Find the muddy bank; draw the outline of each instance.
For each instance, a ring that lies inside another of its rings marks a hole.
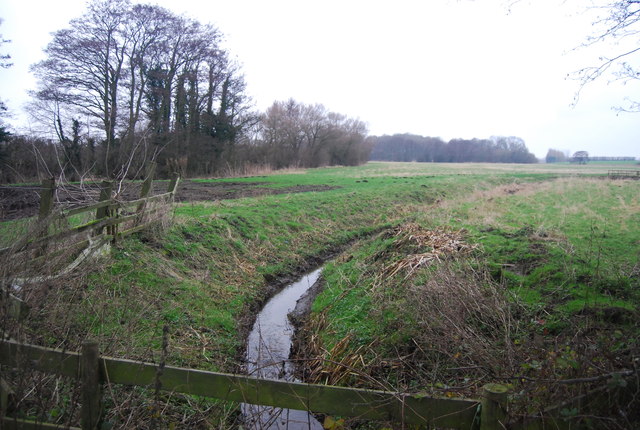
[[[312,286],[316,284],[322,272],[322,267],[319,267],[301,277],[276,294],[267,302],[258,315],[247,341],[246,356],[246,370],[247,374],[254,377],[292,381],[296,381],[295,374],[295,364],[290,359],[292,339],[296,329],[289,319],[289,312],[295,308],[300,299]],[[244,422],[247,428],[252,429],[291,430],[307,430],[311,429],[322,430],[322,425],[308,411],[257,405],[243,404],[241,408]]]
[[[328,191],[338,187],[323,185],[299,185],[283,188],[268,188],[268,182],[207,182],[188,180],[184,180],[180,182],[175,200],[181,202],[210,201],[293,193]],[[27,186],[0,186],[0,221],[30,217],[37,215],[39,208],[39,194],[40,188],[37,184]],[[71,185],[57,188],[56,203],[65,208],[70,208],[86,205],[97,201],[100,192],[99,185],[94,183],[81,186],[77,185]],[[140,194],[141,182],[127,184],[116,197],[123,200],[136,200]],[[168,181],[155,181],[151,194],[155,195],[167,192]]]
[[[312,305],[316,297],[323,289],[325,285],[324,278],[321,276],[300,298],[297,302],[295,307],[288,315],[290,321],[295,328],[294,341],[299,328],[304,324],[311,310]]]
[[[336,244],[317,256],[311,257],[291,271],[274,276],[265,274],[265,284],[261,288],[260,296],[251,303],[246,304],[242,314],[238,319],[238,330],[242,341],[242,345],[246,345],[248,336],[259,312],[267,301],[286,286],[313,269],[321,266],[328,261],[336,258],[356,242],[366,237],[377,234],[389,228],[389,226],[381,226],[370,231],[360,234],[345,242]],[[301,318],[294,315],[296,328],[305,320],[311,305],[317,295],[324,287],[324,281],[321,276],[317,285],[313,285],[308,296],[300,306],[300,310],[306,310],[305,317]],[[244,361],[244,350],[239,350],[236,357],[237,366],[232,370],[241,372]],[[297,333],[294,337],[294,344]]]
[[[275,277],[271,276],[265,276],[266,283],[261,290],[261,293],[258,299],[247,305],[238,320],[238,329],[243,346],[247,344],[248,337],[256,320],[257,315],[264,306],[268,300],[284,288],[306,273],[315,268],[319,267],[326,261],[337,255],[344,249],[345,245],[309,259],[290,272]],[[236,364],[233,371],[237,373],[244,371],[246,357],[244,348],[240,348],[236,355]]]

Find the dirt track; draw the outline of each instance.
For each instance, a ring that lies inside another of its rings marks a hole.
[[[319,191],[326,191],[336,187],[321,185],[301,185],[284,188],[267,188],[267,182],[204,182],[185,180],[180,182],[175,200],[180,202],[199,201],[210,201],[267,195]],[[39,206],[39,186],[0,186],[0,221],[29,217],[37,214]],[[59,188],[56,194],[56,202],[67,207],[81,206],[96,201],[99,194],[98,185],[86,185],[81,190],[78,186]],[[126,200],[135,200],[139,195],[140,183],[130,185],[119,194],[119,198]],[[159,194],[166,191],[167,181],[154,182],[153,194]]]

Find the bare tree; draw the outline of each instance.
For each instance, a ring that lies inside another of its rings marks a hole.
[[[2,118],[7,115],[8,109],[5,103],[0,99],[0,143],[8,139],[10,134],[4,125]],[[12,57],[8,54],[0,54],[0,69],[5,69],[11,67],[13,64],[7,61]],[[10,43],[10,40],[3,39],[2,35],[0,33],[0,46],[6,43]],[[7,158],[3,154],[2,148],[0,146],[0,163],[3,158]],[[2,23],[4,19],[0,18],[0,26]]]
[[[178,169],[185,173],[202,165],[213,166],[224,153],[226,157],[255,117],[252,113],[244,79],[237,66],[219,46],[221,35],[217,28],[171,12],[158,6],[132,3],[128,0],[92,0],[83,16],[71,21],[69,28],[57,31],[45,51],[48,58],[32,67],[40,82],[40,88],[33,93],[32,114],[53,131],[63,146],[68,140],[66,130],[79,124],[88,128],[92,137],[97,130],[103,136],[98,141],[102,169],[99,173],[119,179],[124,175],[135,176],[145,161],[151,159],[164,163],[165,171]]]
[[[12,57],[8,54],[0,54],[0,68],[8,68],[12,66],[13,64],[8,62],[11,58]],[[3,38],[1,33],[0,36],[0,46],[1,46],[6,43],[10,43],[10,40],[4,39]],[[3,20],[4,19],[0,18],[0,25],[2,24]]]
[[[640,0],[601,0],[587,9],[597,12],[597,17],[593,23],[594,33],[588,37],[583,46],[592,46],[606,42],[615,41],[616,52],[601,57],[598,64],[582,68],[572,75],[582,83],[576,97],[576,102],[583,87],[611,72],[614,79],[626,82],[640,80],[640,67],[637,63],[640,52]],[[630,112],[640,112],[640,101],[627,99],[628,105],[616,110]]]
[[[118,125],[119,91],[126,51],[130,41],[124,30],[129,4],[127,0],[104,0],[90,3],[87,13],[80,18],[72,20],[70,28],[55,32],[52,40],[45,50],[47,59],[33,66],[33,70],[40,81],[49,83],[56,88],[60,102],[72,108],[80,115],[94,118],[104,132],[106,152],[104,160],[104,169],[106,174],[111,174],[112,170],[109,164],[110,154],[116,139],[116,130]],[[45,92],[36,94],[44,97],[49,94]]]
[[[369,147],[365,143],[367,128],[362,121],[329,111],[322,105],[306,105],[290,99],[284,102],[276,102],[268,108],[262,120],[261,135],[260,141],[268,150],[271,165],[277,168],[292,166],[314,167],[328,165],[354,165],[368,161]]]

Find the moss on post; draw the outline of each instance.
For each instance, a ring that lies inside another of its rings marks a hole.
[[[488,384],[483,387],[483,394],[481,406],[481,413],[480,430],[486,430],[501,429],[506,428],[507,412],[507,401],[508,389],[506,386],[499,384]]]

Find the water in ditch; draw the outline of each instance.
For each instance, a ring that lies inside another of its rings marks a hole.
[[[248,374],[254,377],[294,381],[294,365],[289,361],[289,357],[294,329],[287,316],[295,307],[296,303],[313,284],[318,280],[322,269],[317,269],[289,285],[269,300],[258,315],[248,339],[246,356]],[[322,430],[323,426],[310,414],[306,411],[302,411],[262,406],[243,404],[242,409],[246,428],[252,429]]]

